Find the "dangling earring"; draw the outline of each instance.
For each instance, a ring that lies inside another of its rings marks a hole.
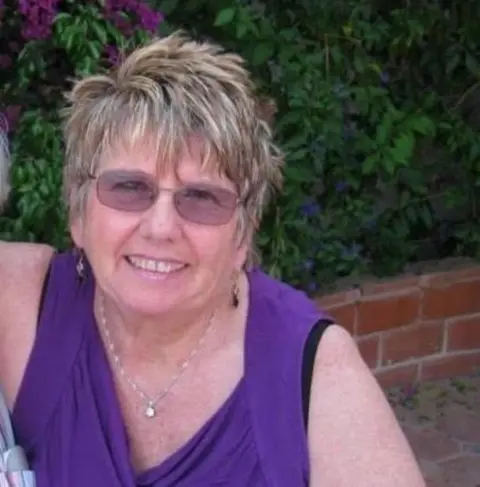
[[[83,253],[81,249],[78,249],[78,254],[76,266],[77,280],[82,283],[85,279],[85,269],[84,258]]]
[[[240,292],[238,284],[238,278],[235,278],[232,290],[232,302],[231,300],[232,305],[234,308],[238,308],[239,304],[239,296]]]

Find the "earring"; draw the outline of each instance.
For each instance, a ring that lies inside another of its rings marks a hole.
[[[232,302],[231,300],[232,305],[234,308],[238,308],[239,304],[239,296],[240,292],[238,284],[238,279],[235,279],[234,282],[232,290]]]
[[[78,254],[76,266],[77,280],[82,283],[85,279],[85,268],[83,252],[79,249],[78,250]]]

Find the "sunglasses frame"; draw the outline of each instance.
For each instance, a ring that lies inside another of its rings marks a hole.
[[[95,181],[96,191],[98,200],[105,206],[120,211],[131,213],[140,213],[148,210],[155,204],[161,192],[169,192],[173,194],[173,204],[177,213],[184,219],[191,222],[211,226],[218,226],[228,223],[233,216],[236,210],[241,203],[240,198],[232,191],[228,189],[201,183],[194,185],[187,185],[182,188],[171,189],[169,188],[160,188],[157,184],[152,184],[156,189],[156,195],[150,206],[140,209],[130,210],[123,208],[113,206],[105,203],[101,195],[100,180],[107,172],[114,173],[121,173],[125,174],[129,173],[140,176],[142,180],[154,183],[154,179],[147,173],[141,171],[129,170],[106,170],[96,175],[88,173],[88,178]],[[214,189],[218,189],[235,197],[235,203],[231,207],[220,207],[231,211],[227,219],[226,217],[218,222],[204,221],[201,219],[190,218],[180,211],[174,195],[181,190],[189,187],[191,188]]]

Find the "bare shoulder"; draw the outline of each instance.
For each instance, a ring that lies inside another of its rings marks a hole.
[[[34,341],[40,297],[46,273],[54,251],[50,246],[36,244],[0,242],[0,280],[1,284],[0,301],[0,383],[5,391],[9,404],[13,404]]]
[[[326,331],[318,347],[313,376],[309,424],[309,444],[312,476],[311,487],[349,487],[353,485],[360,487],[424,487],[425,483],[409,445],[381,388],[360,355],[355,342],[348,332],[337,325],[332,325]]]
[[[17,243],[5,242],[0,241],[0,277],[2,284],[2,292],[0,295],[0,304],[2,307],[2,316],[5,307],[18,299],[22,299],[22,295],[30,294],[30,291],[38,291],[38,285],[42,283],[51,258],[55,249],[43,244]],[[2,323],[0,320],[0,328]]]

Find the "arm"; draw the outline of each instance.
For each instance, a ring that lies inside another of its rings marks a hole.
[[[309,444],[311,464],[311,487],[415,487],[425,487],[425,483],[409,445],[381,389],[360,355],[353,339],[343,328],[333,325],[327,329],[318,347],[313,376],[309,424]]]
[[[50,260],[54,249],[44,245],[0,242],[0,384],[5,394],[9,408],[13,407],[24,372],[26,364],[34,342],[39,304],[43,284]]]

